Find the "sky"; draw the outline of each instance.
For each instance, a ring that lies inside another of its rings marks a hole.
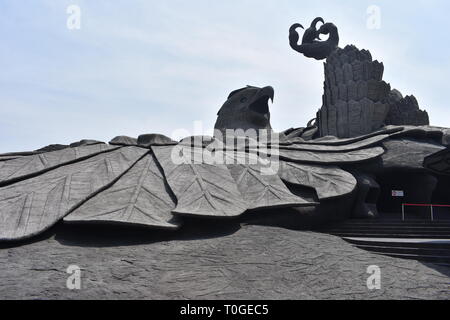
[[[176,138],[180,133],[193,134],[206,133],[213,128],[219,109],[231,91],[249,85],[260,87],[270,85],[275,88],[275,99],[271,108],[272,126],[278,131],[306,125],[320,107],[323,88],[323,62],[305,58],[291,49],[288,42],[288,30],[291,24],[299,22],[307,26],[317,15],[337,25],[340,33],[340,47],[350,44],[371,51],[373,57],[385,64],[384,80],[406,95],[415,94],[422,109],[428,110],[432,125],[450,127],[447,98],[450,88],[448,77],[450,66],[449,18],[450,4],[449,0],[398,0],[394,1],[336,0],[307,1],[297,0],[226,0],[158,1],[146,0],[0,0],[0,153],[38,149],[49,144],[66,144],[83,139],[94,139],[107,142],[117,135],[136,136],[147,133],[160,133]],[[81,8],[80,29],[69,29],[67,8],[73,4]],[[367,11],[373,4],[380,9],[379,28],[369,28],[368,23],[374,16]]]

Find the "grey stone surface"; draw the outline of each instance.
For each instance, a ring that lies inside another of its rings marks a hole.
[[[442,131],[443,133],[442,144],[446,146],[450,146],[450,129],[443,129]]]
[[[432,140],[439,144],[446,145],[444,139],[445,141],[446,128],[431,126],[403,126],[404,130],[398,132],[391,135],[391,138],[395,139],[398,138],[410,138],[420,140]],[[397,126],[386,126],[386,128],[394,128]]]
[[[320,136],[332,135],[341,138],[354,137],[367,134],[380,129],[384,124],[389,108],[388,97],[391,90],[390,85],[382,81],[384,67],[382,63],[372,60],[370,53],[358,49],[354,46],[347,46],[343,49],[337,49],[328,57],[324,67],[325,71],[325,78],[323,104],[317,115],[322,120],[318,123]]]
[[[337,135],[340,136],[344,136],[342,137],[349,136],[348,130],[349,132],[348,122],[349,112],[348,103],[340,98],[345,99],[345,97],[340,97],[336,103],[337,121],[336,119]]]
[[[303,139],[306,141],[310,141],[314,139],[317,136],[318,132],[318,127],[316,126],[312,126],[314,127],[310,127],[305,130],[301,137]]]
[[[383,141],[390,137],[385,134],[380,134],[363,140],[347,143],[349,144],[339,145],[315,144],[303,143],[299,142],[294,144],[288,145],[280,145],[281,149],[291,150],[306,151],[329,152],[346,152],[371,147],[375,145],[379,145]]]
[[[331,166],[308,165],[282,161],[280,161],[279,172],[281,179],[289,183],[309,187],[315,189],[318,197],[321,200],[343,196],[352,192],[356,186],[356,180],[351,174],[337,167]]]
[[[204,158],[204,162],[197,163],[189,156],[185,154],[181,155],[181,161],[174,161],[173,154],[181,153],[174,147],[151,147],[154,153],[163,170],[168,183],[177,198],[177,205],[173,212],[178,214],[185,215],[216,217],[230,217],[239,216],[247,210],[247,204],[238,189],[236,184],[227,167],[223,164],[206,164],[215,162]],[[179,149],[183,152],[191,148]]]
[[[429,119],[428,112],[420,110],[420,108],[416,98],[412,95],[398,100],[394,97],[392,95],[396,95],[395,93],[391,95],[391,103],[388,114],[387,115],[385,123],[388,125],[405,125],[422,126],[430,124]]]
[[[140,135],[137,140],[138,145],[142,147],[148,148],[152,146],[171,145],[175,144],[177,143],[168,137],[160,134],[143,134],[145,135]]]
[[[379,215],[377,208],[377,202],[379,197],[380,191],[380,186],[372,176],[365,174],[355,174],[357,181],[357,195],[356,197],[352,215],[353,218],[377,218]]]
[[[71,143],[70,146],[72,148],[84,146],[94,145],[99,144],[103,144],[105,143],[100,141],[89,139],[84,139],[77,142]]]
[[[294,145],[298,144],[319,145],[327,145],[331,146],[346,145],[353,144],[376,136],[381,135],[389,135],[389,137],[396,137],[401,134],[405,131],[405,127],[399,126],[388,126],[368,134],[355,137],[351,138],[338,138],[334,136],[326,136],[315,139],[311,141],[306,141],[299,139],[293,138],[285,142],[280,143],[280,145]],[[417,130],[420,131],[420,128],[413,127]]]
[[[202,148],[207,147],[211,145],[216,142],[222,146],[223,148],[223,145],[222,140],[215,139],[214,137],[208,136],[192,136],[184,138],[179,142],[182,145],[187,146],[191,146],[199,148]],[[237,137],[236,139],[240,139],[242,138]],[[243,136],[242,139],[245,139]]]
[[[49,152],[28,156],[22,157],[5,162],[0,162],[0,185],[4,185],[11,182],[23,180],[29,177],[35,176],[42,173],[61,166],[88,158],[100,153],[110,151],[118,148],[102,144],[92,145],[72,148],[68,148],[58,151]]]
[[[337,49],[328,57],[324,67],[325,76],[323,104],[316,116],[321,119],[318,123],[320,136],[333,135],[342,138],[353,137],[369,133],[376,130],[385,125],[409,125],[420,126],[429,124],[429,118],[426,111],[421,111],[415,97],[411,96],[403,97],[398,90],[391,90],[391,86],[382,80],[384,69],[384,65],[376,60],[372,62],[372,57],[368,51],[358,49],[354,46],[347,46],[343,49]]]
[[[52,144],[45,147],[41,148],[35,151],[39,153],[44,152],[49,152],[62,150],[70,147],[69,145],[53,144]]]
[[[136,146],[138,145],[138,141],[137,138],[133,138],[128,136],[118,136],[114,138],[109,142],[110,145],[129,146]]]
[[[300,162],[312,163],[321,164],[335,164],[356,163],[374,159],[384,154],[384,149],[380,147],[374,147],[370,148],[357,150],[339,153],[333,152],[322,152],[300,151],[296,150],[280,149],[279,154],[282,159],[295,162],[299,161]]]
[[[33,155],[40,153],[36,151],[25,151],[23,152],[12,152],[0,154],[0,157],[17,157]]]
[[[440,175],[450,175],[450,149],[448,146],[447,148],[443,150],[433,154],[426,157],[424,161],[424,167]]]
[[[273,174],[266,174],[261,171],[261,166],[257,165],[236,165],[228,165],[231,175],[235,180],[239,190],[247,204],[248,210],[289,207],[312,206],[318,204],[307,200],[299,196],[292,194],[279,177],[275,171]]]
[[[291,128],[280,132],[280,142],[289,141],[289,140],[294,138],[295,139],[301,138],[303,140],[301,137],[307,128],[303,127],[299,127],[301,128]]]
[[[403,99],[403,95],[400,91],[396,89],[392,89],[389,95],[389,102],[391,103],[395,102],[394,103]]]
[[[7,161],[15,159],[22,157],[20,156],[0,156],[0,162]]]
[[[0,241],[25,239],[37,235],[50,227],[65,216],[71,210],[91,196],[107,187],[130,168],[134,163],[148,151],[144,149],[133,147],[127,147],[117,150],[100,154],[92,158],[76,163],[64,166],[40,175],[0,189],[0,222]]]
[[[171,212],[176,207],[176,199],[165,182],[162,171],[158,166],[153,155],[149,154],[140,160],[111,187],[87,201],[74,211],[64,218],[64,221],[75,223],[112,223],[130,225],[137,225],[154,228],[177,229],[180,225],[180,220],[173,216]]]
[[[56,235],[38,242],[15,248],[0,249],[0,299],[6,299],[221,299],[225,300],[242,299],[341,299],[396,300],[449,299],[449,268],[372,254],[354,247],[337,237],[318,233],[293,231],[276,228],[246,225],[239,229],[222,224],[211,223],[201,237],[192,238],[198,234],[198,224],[177,234],[164,236],[148,232],[116,230],[88,230],[72,227],[62,227],[55,231]],[[77,264],[81,269],[81,290],[68,290],[66,286],[68,265]],[[367,268],[372,265],[378,265],[382,272],[381,290],[369,291],[366,285],[368,277]]]
[[[424,170],[423,163],[425,158],[445,149],[445,147],[431,141],[427,142],[423,142],[405,138],[404,139],[384,141],[383,144],[387,151],[382,157],[382,168],[385,170],[391,170],[395,169],[400,170]]]

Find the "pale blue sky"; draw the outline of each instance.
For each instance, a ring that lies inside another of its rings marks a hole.
[[[236,0],[218,1],[194,0],[190,1],[114,0],[0,0],[0,152],[31,150],[53,143],[68,143],[85,138],[107,141],[117,135],[137,136],[143,133],[162,133],[170,136],[176,129],[194,130],[194,121],[202,121],[205,130],[213,127],[217,112],[230,91],[248,84],[258,86],[272,85],[275,89],[275,101],[271,109],[273,127],[278,130],[305,125],[314,116],[321,103],[323,72],[322,62],[304,58],[290,49],[287,38],[288,27],[297,21],[308,25],[314,17],[321,16],[339,26],[342,47],[349,43],[371,50],[373,57],[385,63],[385,80],[404,94],[414,94],[422,107],[430,113],[432,124],[450,127],[447,96],[450,92],[449,70],[450,65],[449,22],[450,5],[448,0],[406,1],[323,0],[319,1],[264,1]],[[66,26],[67,8],[71,3],[81,7],[81,30],[69,31]],[[368,5],[374,4],[381,8],[381,30],[371,30],[366,27]]]

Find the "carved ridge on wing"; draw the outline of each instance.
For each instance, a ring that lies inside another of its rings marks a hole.
[[[300,185],[313,188],[315,189],[320,200],[323,200],[343,196],[352,192],[356,187],[357,182],[353,175],[337,167],[302,164],[280,161],[280,167],[279,174],[282,180],[292,184]]]
[[[177,198],[177,205],[172,213],[183,215],[224,217],[232,217],[239,216],[247,210],[247,206],[233,178],[225,165],[213,165],[205,163],[194,163],[185,157],[185,152],[181,154],[183,160],[181,164],[175,163],[171,158],[174,146],[152,146],[152,149],[157,159],[163,170],[168,183]],[[191,148],[185,149],[191,151]]]
[[[289,140],[280,142],[280,145],[289,145],[293,144],[308,145],[322,145],[333,146],[350,144],[365,140],[366,139],[380,135],[386,135],[393,136],[405,130],[405,126],[389,126],[377,131],[369,134],[356,137],[352,138],[347,138],[339,139],[335,137],[331,140],[322,140],[320,141],[316,140],[304,141],[303,139],[293,138]]]
[[[228,168],[232,176],[235,180],[239,190],[247,202],[248,209],[272,208],[310,206],[316,205],[318,203],[312,203],[296,195],[292,194],[280,178],[276,174],[270,175],[265,175],[261,174],[261,167],[254,165],[245,165],[240,164],[236,165],[228,165]]]
[[[0,206],[8,206],[8,210],[1,210],[0,215],[3,222],[0,226],[0,240],[7,241],[25,239],[43,232],[49,228],[78,206],[91,197],[105,189],[128,170],[136,162],[149,151],[138,147],[134,149],[120,148],[110,153],[101,153],[90,159],[61,167],[43,174],[15,184],[0,188]],[[20,203],[11,205],[11,200],[15,197],[26,197],[29,201],[26,206],[20,207]],[[128,154],[128,161],[124,161],[123,154]],[[29,210],[29,214],[24,219],[25,209]],[[104,168],[107,162],[110,168]],[[99,169],[98,165],[102,166],[105,170]]]
[[[0,188],[9,185],[38,176],[61,167],[83,161],[94,157],[100,154],[114,151],[119,149],[121,147],[115,146],[110,146],[101,144],[69,148],[61,150],[25,156],[7,161],[0,161]]]
[[[357,163],[366,161],[377,158],[384,154],[385,150],[381,147],[375,147],[371,148],[352,151],[344,153],[325,152],[315,153],[317,152],[280,149],[279,154],[280,159],[295,162],[322,164],[327,164],[329,165],[336,164]]]
[[[378,135],[373,137],[372,137],[353,143],[341,145],[325,145],[305,144],[279,145],[280,149],[292,150],[305,151],[318,152],[316,153],[327,152],[343,152],[356,151],[362,149],[371,147],[375,145],[379,144],[389,138],[389,135]]]
[[[138,225],[155,228],[176,229],[180,226],[179,220],[170,213],[175,207],[175,200],[173,195],[168,190],[162,171],[158,168],[155,157],[151,152],[140,160],[126,173],[108,189],[92,198],[79,207],[63,219],[67,222],[74,223],[117,223],[133,225]],[[112,205],[114,209],[110,209]]]

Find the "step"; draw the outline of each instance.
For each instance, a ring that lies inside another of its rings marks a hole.
[[[377,229],[395,229],[399,230],[406,229],[414,229],[421,230],[419,229],[428,230],[450,230],[450,228],[446,226],[432,225],[425,225],[421,226],[415,225],[355,225],[340,224],[336,225],[332,225],[324,226],[318,229],[328,230],[333,229],[369,229],[379,228]]]
[[[442,263],[436,262],[438,263],[434,263],[435,265],[442,266],[448,268],[450,268],[450,262],[448,263]]]
[[[389,254],[395,253],[406,254],[422,255],[439,256],[450,256],[450,249],[446,249],[424,248],[404,247],[394,246],[376,246],[360,245],[356,245],[356,247],[364,250],[373,252]]]
[[[402,224],[421,225],[425,224],[438,225],[450,225],[448,221],[443,222],[445,221],[417,220],[404,220],[406,221],[398,220],[374,220],[367,219],[363,220],[351,220],[341,221],[337,223],[348,224],[395,224],[393,225]]]
[[[355,221],[350,220],[343,222],[339,223],[335,223],[335,224],[344,225],[376,225],[385,226],[383,225],[392,226],[402,226],[406,225],[415,226],[435,226],[450,227],[450,223],[446,222],[428,221],[389,221],[373,220]]]
[[[342,238],[356,247],[376,254],[398,258],[430,262],[445,265],[450,265],[450,222],[423,220],[416,219],[404,221],[392,219],[369,220],[357,219],[328,225],[319,229],[319,232],[331,234]]]
[[[427,234],[434,235],[441,235],[445,238],[450,238],[450,232],[446,230],[434,230],[412,229],[397,229],[387,230],[383,228],[381,229],[367,229],[359,228],[340,229],[331,229],[321,230],[321,232],[329,233],[333,234],[340,233],[338,234],[345,233],[357,233],[362,234],[366,233],[371,234],[375,233],[376,234],[393,234],[397,235],[404,234],[414,234],[423,235]]]
[[[342,237],[342,238],[347,237],[363,237],[384,238],[388,237],[391,238],[402,238],[423,239],[444,239],[442,238],[450,239],[450,235],[447,237],[442,237],[442,235],[436,234],[400,234],[366,233],[354,233],[348,232],[344,233],[342,232],[340,233],[328,233],[335,236]]]
[[[371,223],[373,224],[351,223],[353,224],[348,223],[342,224],[331,224],[323,226],[323,228],[338,227],[344,226],[353,227],[389,227],[402,228],[406,227],[421,228],[445,228],[450,229],[450,224],[410,224],[406,223],[398,224],[390,224],[384,223],[386,224],[378,223],[379,224]]]
[[[413,260],[430,262],[437,263],[441,263],[450,264],[450,256],[442,256],[424,255],[404,254],[382,254],[384,255],[396,258],[406,259]]]
[[[350,223],[353,222],[386,222],[401,223],[405,222],[418,223],[428,222],[429,223],[450,223],[450,220],[446,219],[439,219],[441,220],[436,219],[433,221],[431,221],[430,216],[427,216],[419,219],[415,219],[409,218],[406,215],[406,220],[402,220],[402,217],[400,213],[397,218],[388,219],[386,218],[377,218],[359,219],[351,218],[345,221]]]
[[[359,225],[334,225],[336,226],[331,226],[327,228],[322,228],[323,230],[342,229],[367,229],[371,230],[375,229],[390,230],[402,230],[406,229],[413,230],[429,230],[446,231],[450,231],[450,227],[436,226],[391,226],[393,225],[388,226],[372,225],[363,226]]]
[[[408,248],[422,248],[445,249],[450,250],[450,240],[446,239],[414,239],[392,238],[343,238],[343,240],[355,245],[388,247],[390,246]]]

